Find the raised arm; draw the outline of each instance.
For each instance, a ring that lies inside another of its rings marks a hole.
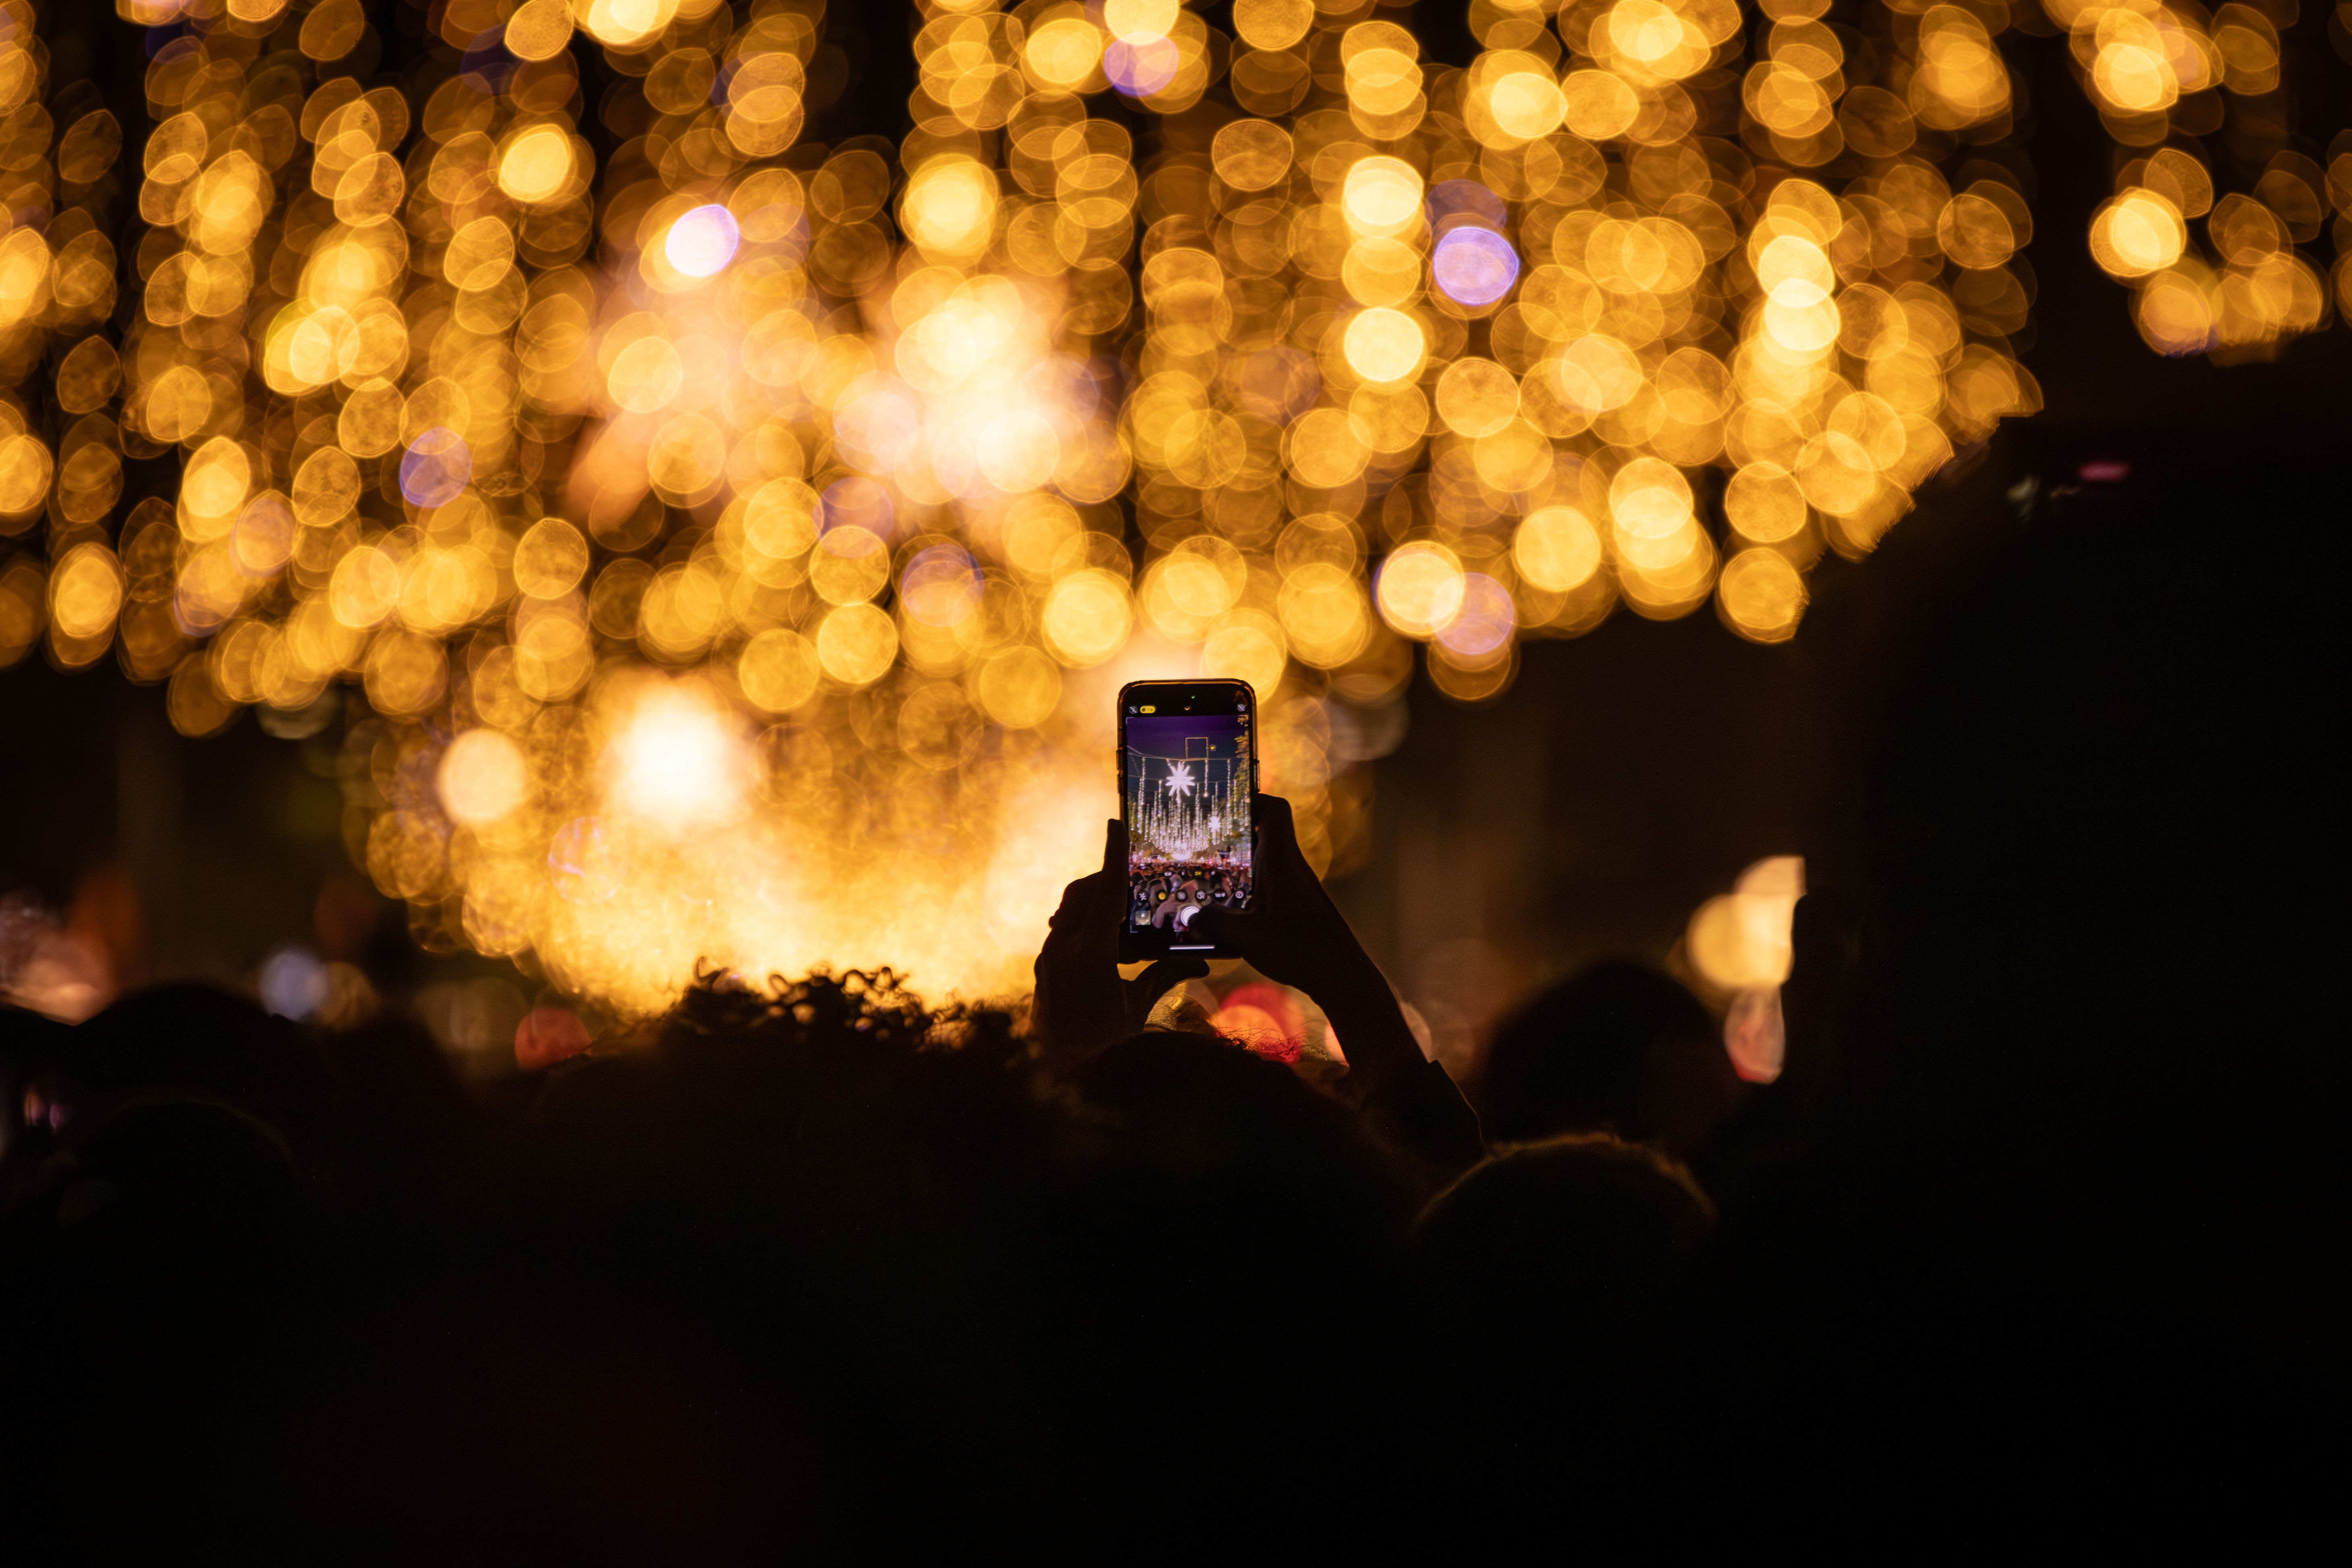
[[[1278,796],[1255,795],[1252,811],[1260,834],[1255,858],[1257,895],[1248,911],[1205,910],[1194,924],[1223,951],[1243,957],[1264,975],[1308,994],[1330,1019],[1349,1058],[1349,1083],[1383,1131],[1434,1180],[1449,1180],[1484,1156],[1476,1117],[1442,1067],[1424,1058],[1391,987],[1349,927],[1299,848],[1290,804]]]

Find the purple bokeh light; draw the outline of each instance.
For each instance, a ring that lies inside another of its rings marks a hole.
[[[1107,47],[1103,58],[1103,70],[1114,87],[1121,93],[1131,98],[1147,97],[1166,88],[1174,79],[1181,61],[1181,50],[1171,38],[1160,37],[1137,41],[1118,38]]]
[[[1510,243],[1500,235],[1483,227],[1465,226],[1453,229],[1439,239],[1432,255],[1432,274],[1438,289],[1458,303],[1477,308],[1492,304],[1508,295],[1520,272],[1520,259]]]
[[[404,496],[414,505],[429,508],[442,507],[456,500],[470,479],[472,467],[470,450],[457,432],[436,426],[417,436],[400,462],[400,486]]]
[[[1508,590],[1490,575],[1475,573],[1465,575],[1462,606],[1452,620],[1436,634],[1437,640],[1456,656],[1482,660],[1501,649],[1510,639],[1516,624],[1514,604]]]

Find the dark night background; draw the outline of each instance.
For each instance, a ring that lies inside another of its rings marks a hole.
[[[2083,239],[2093,208],[2111,192],[2112,144],[2066,70],[2063,38],[2009,36],[2002,44],[2024,84],[2019,140],[2032,164],[2035,241],[2024,254],[2039,284],[2026,363],[2047,404],[1919,493],[1917,509],[1864,564],[1827,558],[1813,576],[1814,607],[1793,643],[1764,648],[1737,639],[1707,610],[1663,625],[1622,611],[1580,639],[1527,644],[1517,680],[1499,700],[1474,710],[1451,705],[1417,678],[1406,738],[1375,764],[1370,857],[1335,889],[1369,945],[1412,997],[1476,1014],[1592,959],[1614,953],[1667,959],[1691,910],[1759,857],[1801,849],[1833,740],[1824,718],[1859,659],[1872,604],[2007,518],[2004,493],[2021,478],[2061,486],[2087,460],[2121,458],[2134,465],[2126,488],[2221,464],[2246,469],[2313,465],[2340,450],[2352,345],[2341,322],[2284,347],[2276,362],[2227,366],[2151,355],[2130,326],[2127,294],[2094,268]],[[310,742],[272,737],[248,714],[218,738],[192,743],[169,729],[161,689],[132,688],[112,666],[61,676],[34,653],[0,675],[0,892],[25,889],[62,908],[94,868],[121,866],[143,909],[145,972],[245,981],[278,944],[313,941],[322,888],[348,908],[375,900],[343,848],[332,730]],[[847,84],[805,133],[812,142],[900,134],[914,78],[906,7],[838,6],[825,26]],[[143,136],[142,31],[97,4],[49,4],[38,22],[52,52],[50,100],[83,78],[114,108],[134,149]],[[2287,37],[2287,70],[2310,153],[2349,120],[2346,75],[2315,6]],[[407,953],[398,910],[380,904],[371,966],[409,981],[512,972],[467,955]],[[1402,12],[1434,59],[1466,64],[1475,48],[1455,5]],[[418,48],[423,12],[372,5],[390,73]],[[173,485],[170,457],[133,468],[121,507]],[[583,42],[574,43],[591,103],[611,73]],[[2214,518],[2216,548],[2246,539],[2256,519]],[[116,237],[127,274],[137,233]]]

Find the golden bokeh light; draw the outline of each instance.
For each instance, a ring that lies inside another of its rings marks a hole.
[[[1392,156],[1379,155],[1361,158],[1347,171],[1340,198],[1349,224],[1359,234],[1375,237],[1395,236],[1412,227],[1420,220],[1424,181],[1411,164]]]
[[[431,7],[397,77],[357,0],[173,7],[124,0],[145,37],[143,119],[68,96],[22,3],[0,39],[15,216],[0,232],[0,661],[116,662],[191,736],[355,691],[384,763],[352,801],[359,858],[423,931],[539,966],[557,986],[626,1011],[662,1006],[705,960],[757,968],[893,963],[940,992],[1014,989],[1108,801],[1108,693],[1130,670],[1246,679],[1265,700],[1269,785],[1289,788],[1318,867],[1364,854],[1366,777],[1310,714],[1399,702],[1417,667],[1446,700],[1491,702],[1510,688],[1528,641],[1714,607],[1730,634],[1765,644],[1801,636],[1813,561],[1869,552],[1943,465],[2040,401],[2015,346],[2031,341],[2034,233],[2002,8],[1626,0],[1468,6],[1469,64],[1440,60],[1410,13],[1291,0],[932,5],[913,15],[905,134],[824,143],[842,68],[822,5],[570,0]],[[2155,352],[2259,358],[2352,304],[2352,270],[2311,259],[2352,217],[2352,153],[2296,132],[2276,8],[2048,0],[2114,151],[2115,184],[2085,239]],[[1728,903],[1692,930],[1693,962],[1762,984],[1779,908]]]
[[[1426,360],[1427,339],[1421,325],[1412,315],[1391,308],[1376,308],[1359,312],[1347,326],[1344,338],[1347,365],[1358,375],[1371,383],[1397,383],[1416,375]]]
[[[1233,16],[1235,28],[1242,39],[1255,48],[1265,50],[1287,49],[1304,38],[1315,23],[1316,8],[1311,0],[1235,0]]]
[[[1807,597],[1802,576],[1786,556],[1773,550],[1759,548],[1741,552],[1725,565],[1717,584],[1718,602],[1727,624],[1750,640],[1766,643],[1785,641],[1794,634]]]
[[[864,687],[880,679],[888,672],[898,650],[898,636],[887,615],[866,603],[850,603],[830,611],[817,626],[814,645],[824,671],[845,686]]]
[[[539,125],[518,133],[508,143],[499,159],[497,178],[499,189],[518,202],[531,204],[546,201],[561,193],[574,175],[574,159],[570,139],[555,125]]]
[[[1044,601],[1040,619],[1047,647],[1063,663],[1079,668],[1107,661],[1125,645],[1132,624],[1131,600],[1126,584],[1117,574],[1097,567],[1076,571],[1055,584]]]
[[[123,597],[120,568],[111,552],[102,545],[86,542],[68,553],[49,578],[51,623],[63,637],[79,641],[104,636],[111,626]]]
[[[1795,906],[1804,892],[1803,861],[1796,857],[1775,857],[1751,865],[1737,881],[1734,891],[1707,900],[1692,917],[1685,939],[1692,964],[1709,984],[1732,991],[1779,986],[1787,980],[1792,964],[1791,925]]]
[[[2102,268],[2119,279],[2140,279],[2171,267],[2182,258],[2189,236],[2177,205],[2152,191],[2133,188],[2105,205],[2094,219],[2090,233],[2091,252]]]
[[[925,251],[944,258],[975,258],[985,249],[992,236],[997,206],[996,179],[988,169],[968,157],[950,156],[936,160],[915,172],[901,201],[901,218],[909,239]]]
[[[1466,586],[1461,563],[1454,552],[1432,541],[1402,545],[1389,556],[1379,575],[1377,597],[1381,615],[1393,628],[1409,637],[1426,638],[1437,634],[1462,612]]]
[[[486,827],[505,818],[521,805],[529,787],[529,765],[523,752],[512,739],[494,729],[476,729],[458,735],[443,752],[437,772],[437,785],[443,807],[453,821],[468,827]]]
[[[1582,511],[1569,506],[1551,506],[1536,510],[1521,522],[1513,539],[1512,558],[1520,576],[1538,589],[1559,594],[1577,589],[1593,579],[1604,560],[1601,536]]]

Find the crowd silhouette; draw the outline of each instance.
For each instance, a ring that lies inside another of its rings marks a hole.
[[[1251,896],[1252,874],[1248,867],[1205,861],[1192,862],[1156,858],[1138,860],[1129,868],[1129,904],[1128,918],[1133,929],[1157,928],[1178,933],[1184,932],[1205,909],[1245,907]]]
[[[2341,841],[2315,691],[2341,540],[2303,539],[2294,570],[2214,534],[2220,519],[2317,500],[2182,491],[2128,509],[2090,494],[2055,502],[1907,581],[1899,530],[1846,632],[1877,651],[1841,693],[1786,993],[1787,1069],[1769,1086],[1738,1079],[1706,1010],[1663,973],[1615,963],[1574,975],[1499,1029],[1479,1079],[1460,1088],[1421,1051],[1401,1005],[1301,856],[1285,802],[1261,796],[1254,907],[1202,909],[1194,927],[1320,1005],[1347,1050],[1345,1076],[1314,1078],[1154,1012],[1197,959],[1118,974],[1127,848],[1118,825],[1055,915],[1027,1013],[929,1009],[888,973],[703,982],[655,1029],[488,1089],[461,1087],[424,1030],[394,1011],[345,1033],[303,1029],[212,989],[151,989],[75,1027],[0,1015],[11,1133],[0,1167],[0,1466],[20,1560],[106,1559],[144,1542],[187,1560],[868,1561],[977,1549],[1117,1558],[1417,1547],[1461,1555],[1633,1533],[1663,1543],[1751,1489],[1824,1508],[1883,1479],[1993,1505],[2125,1453],[2192,1468],[2223,1430],[2242,1458],[2326,1408],[2343,1373],[2341,1114],[2347,1102],[2326,922]]]

